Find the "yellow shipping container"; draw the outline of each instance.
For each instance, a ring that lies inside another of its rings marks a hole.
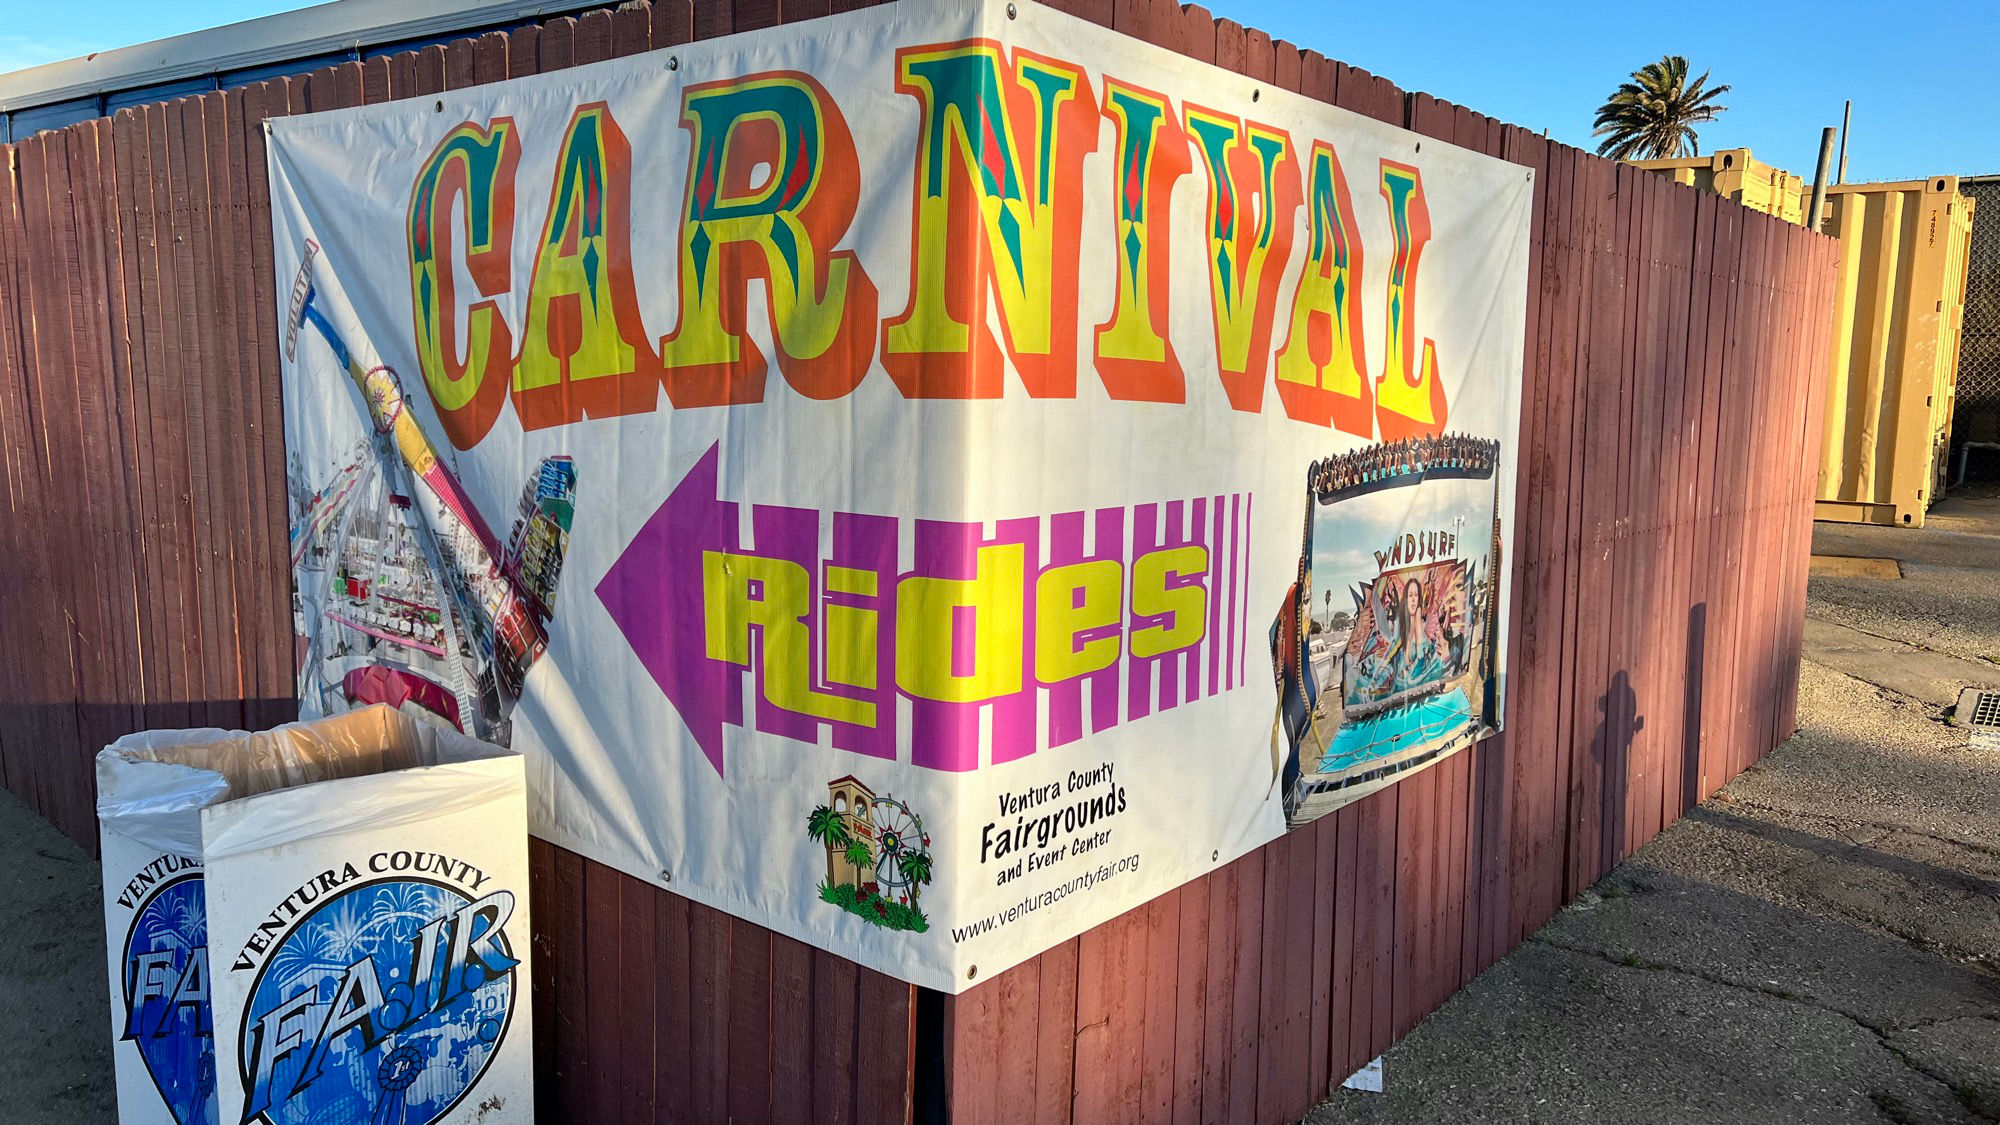
[[[1945,484],[1973,211],[1972,201],[1959,193],[1957,177],[1936,177],[1920,181],[1830,186],[1821,229],[1841,240],[1842,264],[1827,382],[1817,518],[1850,522],[1922,526],[1925,511]]]
[[[1749,148],[1721,149],[1706,156],[1630,162],[1637,167],[1658,172],[1677,182],[1721,195],[1753,210],[1796,224],[1802,223],[1809,193],[1806,183],[1801,177],[1754,159]]]

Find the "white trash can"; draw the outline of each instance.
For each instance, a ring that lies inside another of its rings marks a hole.
[[[121,739],[98,756],[112,1004],[121,1120],[127,1125],[304,1125],[322,1122],[504,1125],[533,1119],[525,792],[519,755],[379,706],[259,733],[214,730],[149,732]]]

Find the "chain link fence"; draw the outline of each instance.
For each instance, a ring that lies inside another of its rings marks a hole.
[[[2000,442],[2000,176],[1960,179],[1959,191],[1976,202],[1968,257],[1966,294],[1952,428],[1955,446],[1967,442]],[[1969,460],[1969,479],[2000,480],[2000,451],[1976,450]]]

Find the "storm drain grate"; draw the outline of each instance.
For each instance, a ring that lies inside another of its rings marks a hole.
[[[1969,728],[1970,743],[1974,748],[2000,750],[2000,691],[1967,687],[1963,690],[1954,712],[1955,722]]]

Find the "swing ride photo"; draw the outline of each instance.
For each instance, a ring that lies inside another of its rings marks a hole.
[[[1498,729],[1497,676],[1490,639],[1499,633],[1493,583],[1501,533],[1497,512],[1497,441],[1445,435],[1384,443],[1314,462],[1307,470],[1303,545],[1298,574],[1270,631],[1280,704],[1274,736],[1287,826],[1304,824]]]

